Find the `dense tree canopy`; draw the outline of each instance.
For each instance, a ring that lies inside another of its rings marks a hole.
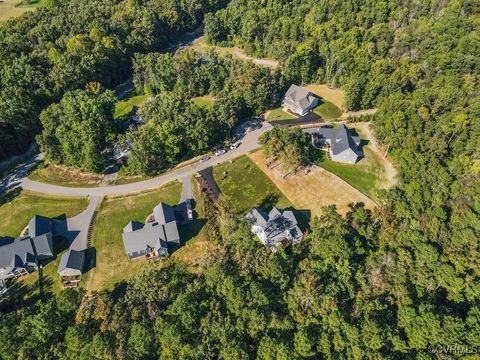
[[[131,58],[135,52],[147,52],[169,47],[175,39],[186,31],[192,30],[200,24],[205,13],[225,4],[226,0],[134,0],[67,0],[55,2],[52,6],[40,8],[19,18],[0,24],[0,161],[12,154],[21,152],[40,130],[39,113],[51,103],[60,100],[66,91],[84,88],[87,83],[95,81],[107,87],[112,87],[127,79],[131,74]]]

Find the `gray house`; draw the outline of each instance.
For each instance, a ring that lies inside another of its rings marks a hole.
[[[285,111],[287,111],[298,114],[301,116],[308,114],[311,110],[317,106],[319,99],[312,93],[308,90],[302,87],[292,84],[286,93],[283,101],[282,102],[282,106]]]
[[[252,226],[251,232],[258,236],[264,245],[268,247],[272,252],[276,252],[279,247],[289,244],[289,243],[296,244],[302,240],[303,234],[299,228],[298,223],[292,211],[281,211],[275,207],[267,214],[262,208],[254,208],[245,216]]]
[[[161,203],[153,210],[155,221],[144,224],[140,222],[130,221],[123,230],[123,237],[124,247],[129,260],[135,259],[143,257],[148,259],[158,257],[167,257],[169,254],[169,245],[175,247],[180,246],[180,238],[173,208],[167,204]]]
[[[65,287],[77,287],[81,280],[81,276],[83,272],[84,263],[85,257],[85,251],[69,250],[63,254],[58,268],[58,273],[60,274],[62,282]]]
[[[0,242],[0,280],[4,280],[10,278],[17,278],[27,274],[38,269],[40,263],[53,257],[53,239],[54,225],[52,220],[45,217],[35,215],[29,222],[28,231],[28,236],[16,238],[2,238]]]
[[[350,130],[343,124],[342,124],[335,128],[329,127],[321,127],[318,129],[310,130],[306,131],[312,135],[312,142],[315,147],[327,150],[332,161],[354,164],[361,158],[363,157],[363,152],[360,147],[361,138],[352,135]]]

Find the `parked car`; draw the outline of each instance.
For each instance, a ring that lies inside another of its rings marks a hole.
[[[207,161],[211,158],[209,156],[205,156],[200,159],[200,163],[202,163]]]
[[[226,150],[224,149],[219,149],[214,152],[216,156],[218,156],[222,155],[226,153]]]
[[[193,206],[192,199],[187,199],[186,202],[187,215],[187,219],[190,221],[193,220]]]
[[[239,142],[237,142],[235,143],[230,146],[230,150],[234,150],[238,148],[239,147],[241,143]]]

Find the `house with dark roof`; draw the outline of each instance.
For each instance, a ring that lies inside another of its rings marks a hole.
[[[364,156],[360,146],[361,141],[359,137],[352,135],[351,131],[343,124],[342,124],[335,128],[331,127],[321,127],[317,129],[310,129],[305,130],[312,135],[312,144],[317,148],[326,150],[329,154],[329,156],[332,161],[354,164]]]
[[[282,106],[285,111],[295,113],[301,116],[305,116],[314,108],[318,105],[319,100],[313,93],[306,89],[302,87],[292,84],[289,89],[288,89],[282,102]]]
[[[267,246],[272,252],[276,252],[279,247],[287,245],[291,243],[296,244],[302,240],[303,234],[298,225],[297,219],[296,218],[292,211],[288,210],[281,211],[275,207],[267,214],[262,208],[254,208],[245,216],[252,226],[251,230],[253,234],[257,235],[265,246]]]
[[[38,269],[39,264],[53,257],[53,239],[54,225],[52,219],[36,215],[29,221],[28,232],[28,236],[13,238],[1,238],[0,245],[0,279],[17,278],[27,274]]]
[[[163,203],[161,203],[153,209],[154,221],[145,224],[140,222],[132,221],[127,224],[123,230],[123,241],[125,250],[129,260],[140,258],[146,258],[167,257],[169,254],[169,248],[180,246],[180,238],[178,230],[173,207]]]
[[[85,259],[85,251],[69,250],[63,254],[58,268],[58,272],[62,280],[62,284],[66,287],[77,287],[81,280],[81,276],[83,272],[84,263]]]

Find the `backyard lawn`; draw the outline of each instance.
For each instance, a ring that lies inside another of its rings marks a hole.
[[[313,110],[316,113],[326,120],[331,120],[340,118],[342,116],[342,112],[337,106],[332,103],[327,101],[324,99],[320,99],[319,105]]]
[[[140,106],[144,104],[148,97],[148,95],[138,95],[130,97],[124,100],[119,101],[116,103],[114,117],[116,119],[120,118],[123,116],[130,114],[134,107],[135,106],[139,107]]]
[[[130,278],[145,261],[140,260],[129,261],[124,250],[122,236],[123,228],[132,220],[144,222],[148,216],[153,212],[153,208],[161,202],[176,206],[179,200],[182,187],[181,183],[175,182],[166,185],[156,190],[136,195],[105,199],[99,210],[93,234],[93,246],[96,250],[96,266],[92,271],[91,278],[87,285],[87,290],[94,290],[113,289],[116,284]]]
[[[244,213],[250,210],[251,208],[260,206],[269,208],[275,205],[280,208],[286,208],[292,205],[290,202],[264,172],[262,172],[250,158],[246,156],[242,156],[232,161],[214,167],[214,176],[223,195],[228,196],[228,201],[233,211],[237,213]]]
[[[268,112],[267,112],[266,116],[266,120],[269,121],[289,120],[297,118],[297,116],[295,116],[282,110],[282,107],[280,107],[275,109]]]

